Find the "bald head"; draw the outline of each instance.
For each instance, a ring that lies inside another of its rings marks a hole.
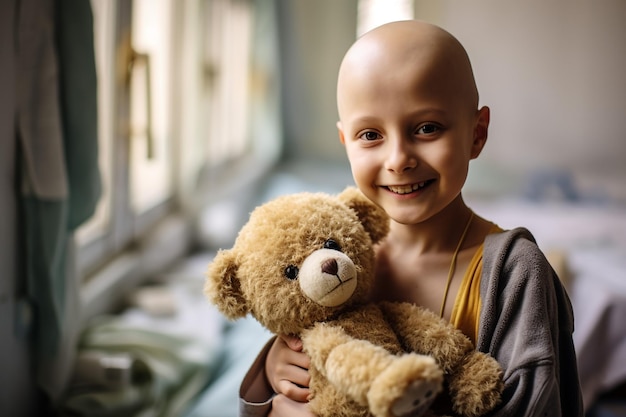
[[[478,104],[478,94],[470,62],[465,50],[458,40],[449,33],[437,26],[424,22],[412,20],[389,23],[378,27],[360,37],[347,52],[339,70],[337,90],[337,96],[340,118],[345,95],[350,94],[358,83],[389,82],[405,82],[409,89],[417,73],[422,78],[421,82],[429,85],[434,94],[447,94],[454,95],[460,105],[476,111]]]

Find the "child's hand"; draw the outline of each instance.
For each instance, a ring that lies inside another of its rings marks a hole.
[[[281,394],[277,394],[272,401],[272,408],[267,417],[315,417],[308,408],[307,403],[292,400]]]
[[[269,351],[266,359],[265,370],[267,379],[275,393],[284,395],[288,399],[302,403],[306,402],[309,394],[309,376],[308,369],[310,365],[310,360],[308,356],[302,352],[302,342],[297,336],[278,336]],[[275,405],[276,397],[273,402]]]

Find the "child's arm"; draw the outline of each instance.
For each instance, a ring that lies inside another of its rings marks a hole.
[[[266,378],[265,371],[265,363],[268,352],[272,346],[276,338],[273,338],[265,345],[255,360],[246,374],[241,384],[239,394],[239,417],[267,417],[271,409],[274,394]]]
[[[516,229],[509,232],[491,235],[485,240],[481,286],[482,306],[477,348],[495,357],[504,369],[504,389],[502,402],[491,416],[557,416],[578,417],[583,415],[582,399],[579,384],[575,352],[572,339],[573,325],[573,314],[570,302],[563,286],[527,230]]]

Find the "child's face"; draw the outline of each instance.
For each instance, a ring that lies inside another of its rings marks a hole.
[[[459,196],[467,175],[470,160],[477,157],[485,143],[489,116],[488,108],[477,110],[477,97],[470,68],[469,78],[461,62],[455,62],[456,54],[447,53],[445,49],[421,46],[409,50],[401,43],[407,40],[406,33],[394,44],[393,32],[383,34],[380,43],[376,39],[351,51],[342,66],[338,82],[339,130],[340,138],[346,149],[356,184],[371,200],[383,207],[393,220],[405,224],[414,224],[427,219],[444,209]]]

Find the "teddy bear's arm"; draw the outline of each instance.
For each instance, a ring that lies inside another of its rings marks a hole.
[[[380,306],[386,319],[393,328],[396,334],[406,350],[434,356],[446,374],[450,372],[466,354],[474,349],[473,344],[463,333],[430,311],[410,303],[381,302]]]
[[[373,415],[383,417],[398,415],[409,415],[419,416],[428,408],[441,388],[443,377],[442,372],[431,357],[414,353],[399,355],[393,355],[383,348],[365,340],[355,339],[345,333],[340,326],[334,326],[327,323],[318,323],[311,329],[303,332],[302,337],[304,349],[311,359],[311,367],[315,368],[339,391],[361,405],[368,406]]]

